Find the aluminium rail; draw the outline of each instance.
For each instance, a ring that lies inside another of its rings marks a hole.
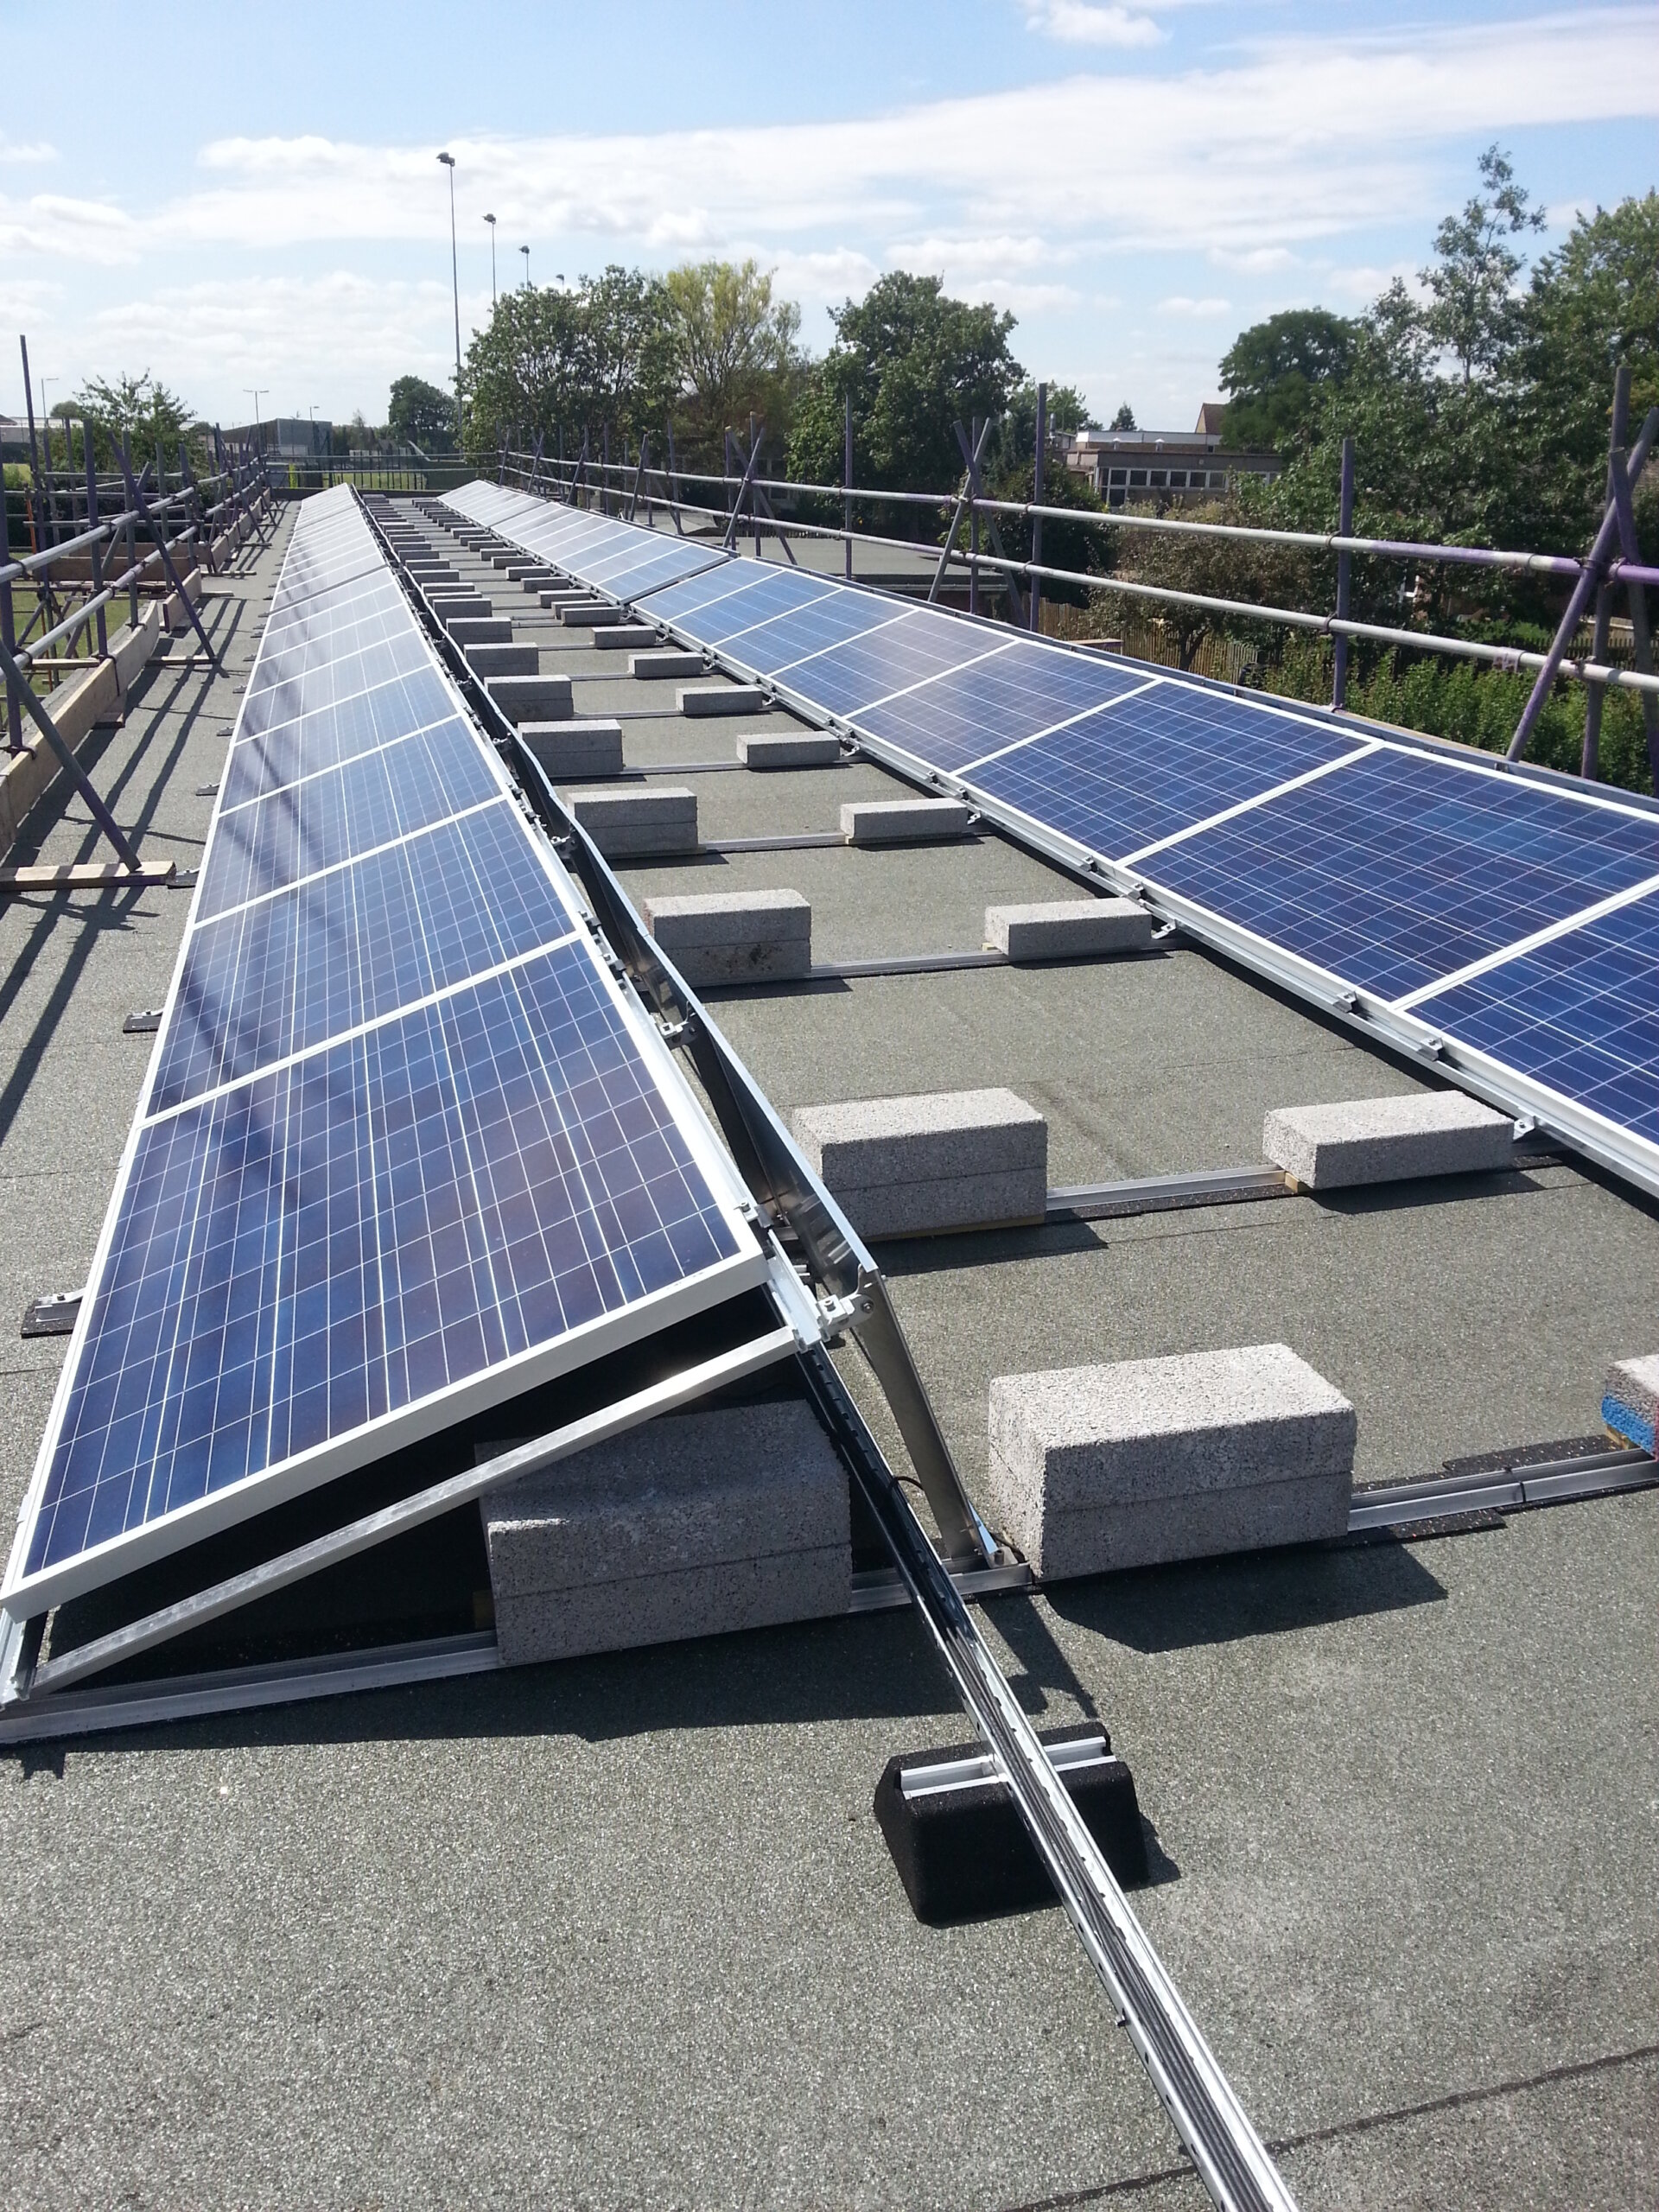
[[[957,1588],[950,1567],[971,1560],[974,1544],[989,1566],[996,1549],[963,1493],[973,1543],[950,1544],[950,1498],[927,1459],[929,1429],[952,1481],[956,1476],[876,1264],[692,991],[645,929],[626,892],[438,619],[370,512],[388,557],[481,721],[518,770],[522,788],[584,886],[605,938],[672,1041],[689,1051],[737,1163],[758,1203],[794,1243],[804,1269],[821,1292],[849,1309],[849,1329],[880,1382],[953,1555],[941,1558],[824,1348],[797,1354],[806,1391],[832,1434],[982,1738],[997,1762],[1055,1889],[1209,2195],[1226,2212],[1291,2212],[1294,2200],[1076,1808]]]

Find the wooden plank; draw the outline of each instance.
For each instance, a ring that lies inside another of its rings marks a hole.
[[[104,889],[149,885],[167,885],[176,874],[176,861],[143,863],[134,871],[117,863],[91,863],[18,866],[0,868],[0,893],[79,889]]]

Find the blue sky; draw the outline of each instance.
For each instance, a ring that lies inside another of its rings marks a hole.
[[[1659,181],[1659,5],[1560,10],[1454,0],[1419,10],[1363,3],[1215,5],[1212,0],[614,0],[610,6],[150,5],[142,17],[96,0],[77,9],[73,37],[56,10],[10,4],[0,16],[10,97],[0,124],[0,329],[23,330],[54,402],[90,374],[152,370],[213,419],[282,411],[382,419],[392,377],[454,375],[448,196],[438,148],[455,153],[462,334],[489,311],[489,211],[497,214],[499,281],[550,280],[604,265],[753,254],[799,302],[812,349],[830,342],[828,308],[893,267],[941,274],[951,291],[1012,309],[1016,353],[1033,373],[1078,385],[1103,414],[1127,398],[1143,425],[1189,427],[1236,331],[1282,307],[1319,303],[1349,313],[1427,259],[1435,221],[1469,194],[1479,149],[1499,139],[1561,237],[1576,213]],[[0,412],[22,405],[15,338],[0,348]],[[85,54],[98,56],[100,91],[77,85]],[[72,126],[89,113],[97,125],[83,148]],[[119,105],[102,76],[119,56]]]

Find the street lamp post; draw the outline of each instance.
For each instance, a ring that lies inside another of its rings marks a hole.
[[[441,151],[435,158],[448,169],[451,215],[452,241],[452,283],[454,293],[456,378],[456,445],[458,453],[462,444],[461,356],[459,328],[458,260],[456,244],[454,188],[454,158],[447,151]]]
[[[492,299],[493,309],[497,298],[496,263],[496,216],[493,213],[486,213],[483,219],[490,227],[491,235],[492,278]]]
[[[518,249],[524,257],[524,289],[529,289],[529,271],[530,249],[527,244]]]

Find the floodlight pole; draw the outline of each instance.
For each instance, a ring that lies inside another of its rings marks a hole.
[[[1033,477],[1033,506],[1040,509],[1044,494],[1044,468],[1047,427],[1046,384],[1039,381],[1036,389],[1036,414]],[[1040,513],[1033,513],[1032,523],[1031,573],[1029,581],[1028,621],[1031,632],[1039,632],[1040,625],[1041,580],[1037,569],[1041,562],[1041,541],[1042,522]]]
[[[462,445],[462,376],[459,321],[458,270],[454,186],[455,162],[448,151],[440,151],[436,158],[448,171],[452,238],[452,284],[454,314],[456,444],[458,454]]]
[[[1353,437],[1345,435],[1342,441],[1338,532],[1344,538],[1351,535],[1354,500],[1355,450]],[[1344,711],[1350,643],[1345,634],[1338,632],[1334,638],[1332,710],[1338,713]],[[1338,620],[1346,620],[1351,610],[1351,555],[1344,550],[1338,553],[1335,613]]]
[[[496,243],[496,216],[493,213],[486,213],[482,218],[490,227],[492,271],[492,297],[493,311],[497,302]]]
[[[519,250],[524,259],[524,270],[523,289],[530,289],[530,248],[528,245],[523,245]]]

